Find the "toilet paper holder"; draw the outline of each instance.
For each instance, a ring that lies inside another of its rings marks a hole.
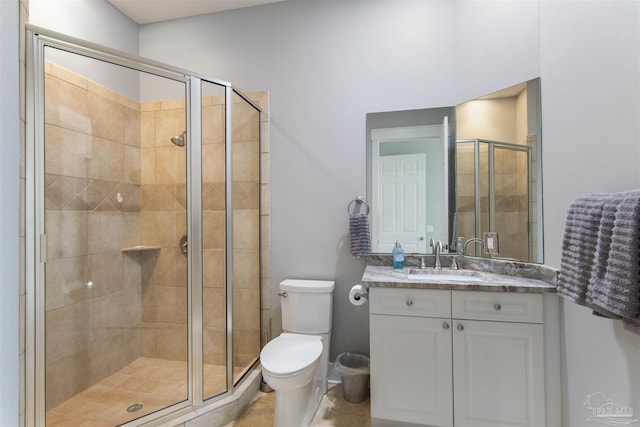
[[[368,298],[369,294],[365,292],[365,293],[356,292],[353,296],[356,301],[360,300],[362,298]]]

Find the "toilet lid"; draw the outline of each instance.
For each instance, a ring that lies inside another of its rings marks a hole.
[[[265,345],[261,352],[260,357],[263,367],[273,374],[280,375],[290,374],[302,370],[312,364],[321,355],[323,347],[321,338],[318,336],[293,334],[282,334]]]

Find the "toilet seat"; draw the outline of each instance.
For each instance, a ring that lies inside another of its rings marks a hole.
[[[318,360],[322,352],[323,348],[322,341],[320,336],[296,334],[283,333],[265,345],[260,354],[260,358],[263,368],[273,375],[284,376],[288,376],[304,370]]]

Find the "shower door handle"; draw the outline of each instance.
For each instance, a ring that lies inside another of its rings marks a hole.
[[[179,248],[180,248],[182,254],[188,254],[188,244],[187,237],[185,234],[180,240],[179,244]]]

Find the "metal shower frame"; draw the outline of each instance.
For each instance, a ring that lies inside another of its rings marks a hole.
[[[195,408],[203,408],[233,394],[247,376],[242,377],[234,386],[233,367],[233,231],[232,100],[233,94],[238,95],[260,114],[261,109],[244,94],[228,82],[200,75],[184,69],[139,57],[31,25],[27,25],[27,52],[26,97],[27,101],[26,152],[26,196],[25,201],[26,223],[26,315],[25,324],[26,346],[25,418],[27,427],[45,425],[45,355],[44,351],[45,331],[44,262],[46,258],[46,243],[44,201],[44,48],[50,47],[169,79],[185,84],[187,165],[187,231],[189,246],[187,265],[188,311],[188,399],[156,412],[152,423],[165,422],[190,412]],[[202,338],[203,324],[202,195],[202,173],[201,154],[202,150],[201,109],[202,81],[225,87],[225,142],[226,296],[226,391],[207,400],[203,395],[203,345]],[[128,425],[137,425],[142,422],[133,421]]]

